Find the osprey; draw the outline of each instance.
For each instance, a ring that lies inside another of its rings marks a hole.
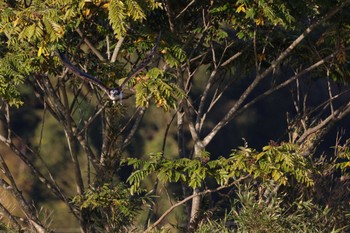
[[[153,47],[147,56],[126,78],[121,85],[116,88],[110,88],[108,87],[102,82],[98,79],[89,74],[82,71],[75,67],[66,57],[63,53],[58,50],[57,51],[58,54],[63,64],[76,75],[84,81],[90,82],[91,83],[95,85],[105,92],[111,101],[112,100],[114,104],[117,99],[122,100],[122,92],[123,88],[131,78],[132,78],[147,66],[147,65],[150,61],[157,48],[159,43],[161,32],[158,36],[155,46]]]

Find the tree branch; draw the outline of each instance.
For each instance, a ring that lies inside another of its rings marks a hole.
[[[195,128],[197,132],[200,132],[203,124],[205,120],[204,106],[210,90],[215,80],[216,74],[218,73],[219,69],[222,65],[222,61],[224,56],[225,56],[227,49],[233,44],[226,45],[222,53],[218,62],[216,61],[216,57],[214,47],[212,43],[211,44],[212,58],[212,62],[214,66],[214,70],[212,71],[210,75],[206,86],[200,99],[200,103],[198,109],[197,117],[196,119]],[[236,58],[239,57],[241,53],[236,53],[237,54],[233,56]]]
[[[67,116],[72,117],[68,114],[64,114],[66,110],[60,99],[53,88],[49,79],[46,75],[37,75],[37,81],[41,81],[41,87],[45,94],[47,104],[54,110],[58,120],[64,127],[67,122],[65,116]],[[99,172],[99,168],[97,160],[95,154],[93,153],[86,140],[81,134],[78,134],[78,129],[73,119],[71,119],[72,128],[73,134],[77,136],[76,137],[82,147],[89,158],[96,171]]]
[[[333,53],[322,59],[313,64],[294,76],[274,87],[266,91],[246,104],[237,111],[232,117],[233,117],[239,114],[262,99],[275,92],[290,84],[292,82],[298,79],[304,75],[315,69],[334,57],[337,52],[333,52]]]
[[[82,135],[87,129],[90,125],[101,113],[107,106],[109,102],[106,101],[102,106],[98,106],[98,110],[92,115],[91,115],[79,132],[76,132],[76,136],[78,135]]]
[[[100,61],[104,61],[106,60],[103,56],[87,38],[83,35],[82,31],[78,28],[76,30],[80,37],[84,39],[83,40],[91,50],[99,59]]]
[[[178,111],[175,111],[170,121],[167,125],[163,138],[162,149],[162,157],[164,157],[165,153],[166,142],[168,135],[170,127],[176,116],[178,115]],[[159,179],[160,178],[156,177],[153,188],[150,193],[152,201],[150,202],[153,203],[154,203],[154,201],[157,189],[159,183]],[[144,231],[147,227],[147,225],[150,220],[152,213],[152,206],[150,206],[145,223],[144,224]]]
[[[165,4],[164,8],[168,17],[168,21],[171,33],[172,32],[174,32],[174,21],[170,6],[170,2],[169,0],[165,0],[164,2],[163,0],[164,6]]]
[[[181,201],[180,201],[173,205],[159,217],[157,221],[155,222],[142,233],[145,233],[149,232],[154,228],[158,225],[158,224],[162,222],[167,215],[171,213],[174,209],[192,199],[196,197],[205,195],[210,193],[217,192],[223,189],[231,187],[236,184],[249,177],[250,177],[250,174],[247,175],[242,177],[234,181],[229,184],[221,186],[215,189],[210,189],[200,192],[199,192],[187,197]]]
[[[240,51],[236,53],[229,58],[221,64],[221,67],[224,67],[236,59],[246,51],[250,46],[251,45],[248,45],[245,47]]]
[[[14,225],[18,230],[18,232],[22,232],[22,228],[21,224],[17,221],[16,217],[14,217],[11,213],[5,206],[0,203],[0,209],[1,213],[5,215],[12,225]]]
[[[122,151],[131,141],[131,140],[135,134],[137,129],[138,129],[140,123],[145,113],[145,109],[146,110],[143,106],[143,108],[141,108],[135,121],[128,135],[124,140],[123,142]]]
[[[112,62],[110,63],[114,63],[116,60],[118,55],[123,42],[125,38],[126,37],[120,37],[115,47],[110,61]]]
[[[35,177],[41,182],[55,195],[61,200],[68,205],[68,206],[76,217],[79,217],[74,209],[70,204],[66,197],[64,196],[59,188],[56,183],[52,182],[44,176],[24,154],[13,144],[13,142],[8,141],[4,136],[0,135],[0,141],[2,142],[14,152],[28,167],[33,175]]]
[[[192,0],[184,9],[180,11],[180,12],[175,18],[175,20],[180,17],[183,13],[185,13],[186,10],[194,3],[195,3],[196,0]]]
[[[302,144],[311,134],[318,133],[317,138],[320,138],[317,140],[321,140],[322,136],[326,134],[335,124],[335,123],[339,121],[349,114],[350,114],[350,102],[347,102],[340,107],[332,113],[325,119],[323,120],[317,125],[313,127],[306,130],[303,134],[297,141],[298,144]]]
[[[65,125],[64,123],[65,133],[69,150],[74,168],[74,172],[76,180],[77,190],[78,194],[82,194],[84,191],[84,186],[80,165],[78,158],[77,151],[75,150],[74,135],[72,125],[72,120],[71,115],[69,110],[69,106],[67,92],[65,87],[65,84],[61,85],[64,105],[65,110],[64,112],[66,120]]]
[[[256,78],[253,81],[242,94],[240,98],[236,102],[234,105],[218,123],[214,127],[210,133],[204,138],[203,143],[205,145],[209,144],[209,143],[218,132],[230,121],[231,121],[233,116],[238,109],[246,99],[251,92],[253,91],[263,78],[267,77],[277,66],[279,64],[294,50],[296,46],[300,44],[306,37],[309,34],[317,27],[330,18],[338,12],[350,2],[350,0],[346,0],[341,4],[330,11],[323,17],[305,29],[303,33],[298,36],[275,60],[271,62],[271,65],[265,71],[260,74],[257,74]]]
[[[4,175],[8,178],[11,184],[11,188],[9,189],[8,189],[13,195],[21,207],[22,210],[28,219],[32,224],[37,231],[40,232],[47,232],[47,230],[37,217],[35,209],[27,202],[21,192],[18,188],[14,179],[4,159],[2,154],[0,152],[0,161]],[[3,179],[0,178],[0,182],[1,184]]]

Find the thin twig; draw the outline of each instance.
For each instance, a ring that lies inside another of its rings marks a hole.
[[[77,127],[74,121],[69,114],[66,113],[66,110],[60,99],[53,88],[51,83],[49,79],[46,75],[37,75],[39,76],[37,80],[44,82],[40,85],[42,85],[43,90],[45,93],[46,100],[48,104],[52,109],[55,113],[59,122],[64,126],[67,122],[66,117],[70,117],[70,123],[72,126],[72,130],[77,139],[87,155],[88,156],[89,156],[92,163],[96,171],[99,171],[99,166],[98,168],[96,157],[92,150],[88,145],[85,138],[81,135],[77,135],[76,133],[77,131]]]
[[[175,118],[178,112],[179,111],[175,111],[175,112],[172,118],[169,123],[168,123],[164,134],[162,146],[162,157],[164,156],[165,152],[166,140],[168,136],[167,136],[171,125]],[[152,196],[156,195],[157,187],[158,187],[159,179],[157,176],[152,190],[150,193]],[[152,206],[151,206],[148,211],[147,217],[145,222],[144,225],[144,229],[146,229],[147,225],[150,220],[150,219],[152,212]]]
[[[169,0],[165,0],[164,2],[163,0],[164,6],[165,4],[164,8],[168,17],[168,21],[171,33],[172,32],[174,32],[174,21],[170,6],[170,2]]]
[[[111,57],[110,50],[110,42],[109,37],[110,36],[106,35],[106,48],[107,46],[106,50],[107,58],[109,61]]]
[[[334,125],[335,122],[337,122],[345,116],[350,113],[350,102],[349,102],[345,104],[344,104],[335,111],[321,122],[319,124],[312,128],[310,128],[305,132],[303,134],[298,140],[297,142],[300,144],[305,141],[306,138],[310,135],[324,128],[329,128]]]
[[[169,123],[167,124],[163,139],[162,148],[162,154],[164,157],[165,151],[166,143],[168,136],[169,131],[172,124],[178,112],[178,110],[176,110],[171,119]]]
[[[31,222],[35,229],[39,232],[47,232],[45,228],[38,218],[35,210],[27,201],[24,197],[22,193],[19,189],[4,159],[2,154],[0,152],[0,161],[2,168],[2,170],[4,174],[9,180],[12,188],[8,189],[14,196],[21,207],[24,213],[30,222]]]
[[[298,73],[292,77],[280,84],[268,90],[240,108],[233,116],[235,116],[237,115],[251,106],[260,100],[282,88],[287,86],[288,85],[292,82],[320,66],[332,58],[333,58],[336,53],[337,52],[334,52],[326,57],[309,66],[309,67]]]
[[[98,106],[99,108],[96,113],[89,117],[89,118],[84,125],[82,129],[78,132],[77,131],[75,135],[81,135],[90,125],[101,113],[107,106],[109,102],[106,101],[102,106]]]
[[[115,47],[110,61],[112,62],[110,63],[114,63],[116,60],[119,53],[121,47],[125,38],[126,37],[120,37]]]
[[[125,139],[124,139],[123,143],[122,150],[131,142],[131,140],[135,134],[143,117],[145,113],[146,108],[142,107],[144,108],[140,108],[140,110],[138,116],[135,121],[129,133]]]
[[[7,132],[7,140],[11,141],[12,139],[11,130],[10,123],[11,125],[10,118],[10,109],[8,103],[5,103],[6,107],[5,105],[6,112],[5,116],[6,120]]]
[[[42,122],[40,130],[39,142],[38,147],[38,152],[40,152],[42,143],[42,141],[44,133],[44,128],[46,117],[46,110],[47,112],[46,102],[44,102],[43,114],[42,118]]]
[[[106,60],[103,56],[89,40],[83,35],[82,31],[78,28],[76,30],[80,37],[83,38],[84,41],[94,54],[98,57],[100,61],[104,61]]]
[[[327,76],[328,80],[327,78],[327,83],[329,98],[331,100],[333,99],[333,97],[331,85],[329,78],[329,70],[327,70]],[[330,101],[330,106],[331,114],[334,114],[334,109],[333,102],[334,101]]]
[[[18,230],[18,232],[23,232],[21,231],[22,227],[21,224],[17,221],[16,217],[12,215],[10,211],[1,203],[0,204],[0,208],[1,214],[4,214],[13,226],[14,225]]]
[[[256,28],[255,28],[253,36],[253,46],[255,62],[256,76],[258,76],[260,72],[258,62],[257,52],[257,48],[256,39],[257,41],[256,34]]]
[[[193,0],[182,10],[181,11],[175,18],[175,20],[181,16],[193,3],[195,3],[196,0]]]
[[[203,111],[203,107],[206,101],[204,98],[203,102],[204,101],[202,106],[201,106],[202,102],[200,102],[200,106],[198,110],[198,114],[197,118],[199,121],[199,126],[197,122],[196,123],[196,129],[199,133],[200,132],[204,124],[207,115],[211,109],[220,98],[216,98],[216,94],[218,89],[217,88],[212,98],[211,99],[209,106],[205,112]],[[213,61],[215,69],[219,70],[218,66],[219,67],[221,67],[222,61],[224,57],[226,54],[227,49],[231,47],[233,44],[234,43],[229,43],[231,44],[226,45],[217,64],[216,63],[215,59],[214,61],[215,55],[214,49],[212,49],[213,57]],[[221,78],[215,78],[212,83],[210,88],[214,85],[216,80],[221,80]],[[217,76],[216,73],[212,73],[210,74],[215,76],[213,77]],[[217,97],[220,97],[223,93],[222,91],[221,94]]]
[[[248,49],[250,45],[248,45],[245,47],[240,51],[236,53],[229,58],[221,64],[221,67],[223,67],[227,65],[236,59],[241,55]]]
[[[67,142],[73,165],[74,165],[74,173],[75,175],[78,194],[82,194],[84,191],[84,186],[80,165],[74,143],[74,133],[72,127],[72,120],[69,110],[69,106],[67,92],[64,84],[61,86],[62,90],[63,100],[65,109],[64,113],[66,118],[66,121],[64,125],[64,131],[66,135]]]
[[[350,0],[346,0],[340,5],[334,8],[330,11],[323,17],[305,29],[303,33],[298,36],[275,60],[271,62],[271,65],[263,72],[259,75],[253,81],[246,89],[232,107],[225,115],[214,127],[211,131],[203,140],[203,145],[208,145],[213,138],[232,118],[232,117],[247,98],[260,82],[263,79],[269,75],[296,47],[298,45],[316,28],[320,25],[325,21],[330,18],[342,9],[346,5],[350,2]]]
[[[238,179],[234,181],[229,184],[220,186],[218,188],[214,189],[210,189],[200,192],[194,194],[187,197],[173,205],[159,217],[157,221],[155,222],[142,233],[146,233],[149,232],[154,228],[158,225],[158,224],[162,222],[167,215],[171,213],[174,209],[192,199],[198,196],[202,196],[210,193],[217,192],[223,189],[231,187],[234,185],[238,184],[238,183],[247,178],[250,177],[250,174],[247,175]]]

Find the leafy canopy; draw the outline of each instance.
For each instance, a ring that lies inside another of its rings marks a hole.
[[[287,185],[290,178],[294,177],[297,181],[305,184],[309,186],[313,185],[313,181],[311,177],[311,166],[308,160],[299,153],[297,145],[286,143],[276,146],[267,146],[260,152],[247,147],[243,147],[232,151],[228,158],[221,157],[215,160],[204,163],[197,159],[191,159],[185,158],[173,160],[166,159],[160,154],[152,154],[148,160],[142,160],[135,158],[124,159],[123,164],[131,165],[136,169],[129,177],[127,181],[131,186],[129,191],[133,194],[138,192],[143,180],[151,174],[155,174],[161,182],[182,182],[187,183],[190,187],[195,188],[201,187],[205,179],[210,178],[214,178],[219,185],[227,185],[231,179],[236,179],[248,174],[252,175],[255,179],[259,178],[263,180],[267,180],[271,179],[282,185]]]

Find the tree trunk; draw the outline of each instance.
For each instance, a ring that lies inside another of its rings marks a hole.
[[[198,195],[193,198],[192,201],[191,211],[189,225],[189,231],[192,231],[196,226],[198,215],[199,214],[201,197]],[[204,150],[204,146],[202,145],[201,141],[197,141],[194,146],[194,158],[201,158],[202,151]],[[200,190],[201,189],[197,188],[193,190],[193,194],[196,194],[200,192]]]

